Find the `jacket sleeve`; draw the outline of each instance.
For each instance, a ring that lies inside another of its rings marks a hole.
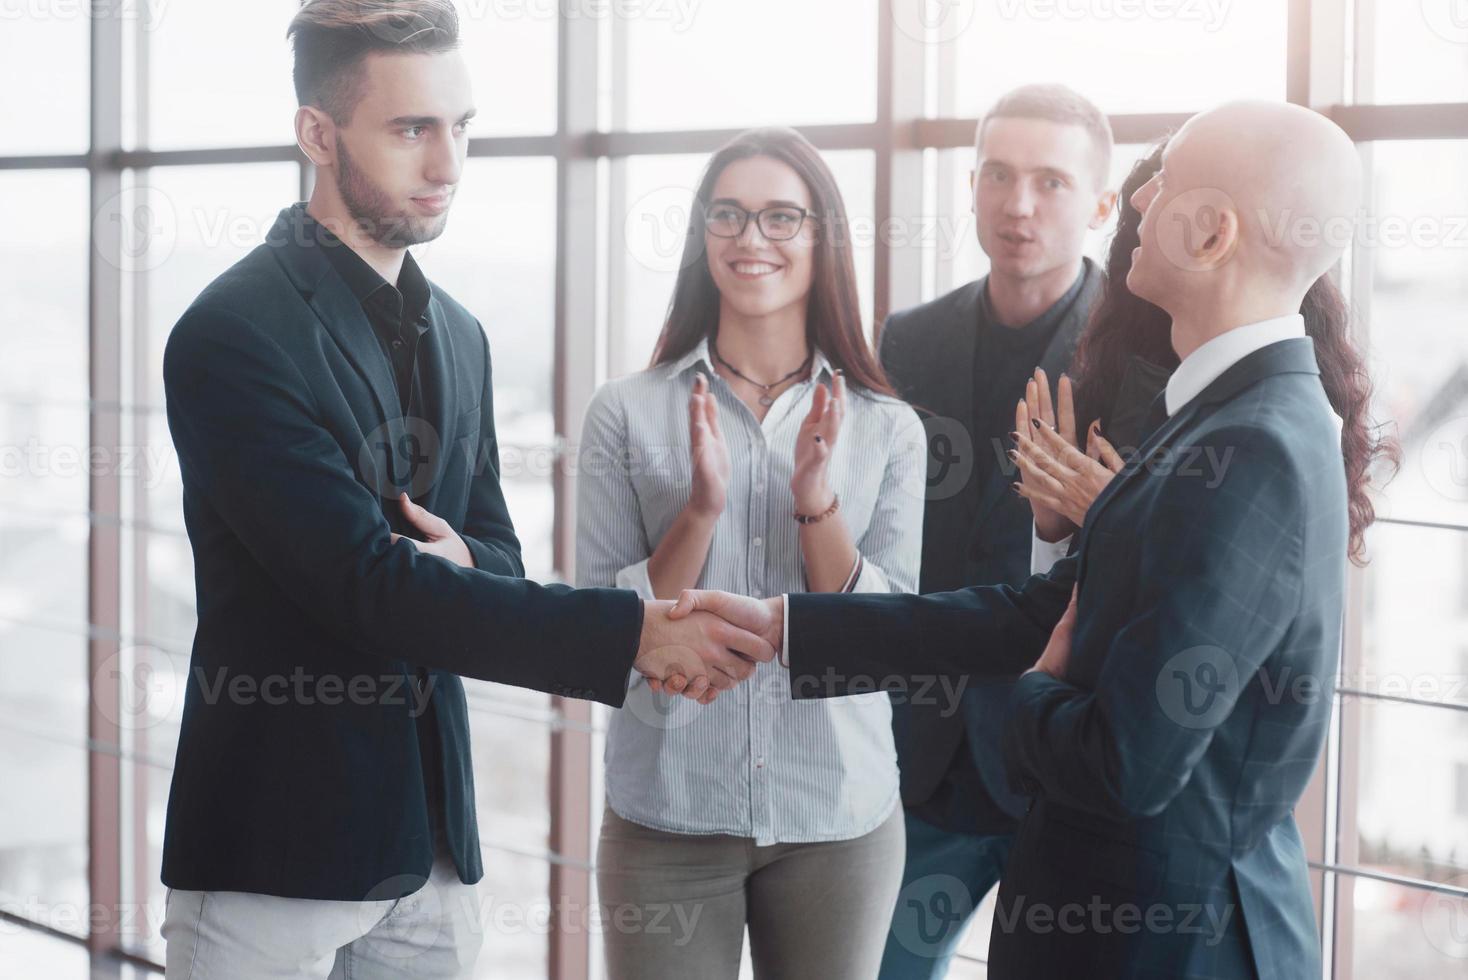
[[[912,682],[944,677],[959,684],[1011,678],[1034,665],[1069,602],[1077,559],[1071,556],[1057,563],[1047,575],[1034,576],[1019,590],[1006,585],[977,587],[929,595],[791,594],[788,598],[786,656],[790,664],[794,698],[834,697],[875,688],[903,690]]]
[[[1138,591],[1131,620],[1114,635],[1091,640],[1108,645],[1094,692],[1041,673],[1028,674],[1015,686],[1004,744],[1007,764],[1015,781],[1058,801],[1111,816],[1142,817],[1160,813],[1184,785],[1247,685],[1284,637],[1304,595],[1301,560],[1304,489],[1301,479],[1274,435],[1237,426],[1207,435],[1198,444],[1231,460],[1222,483],[1181,475],[1169,476],[1153,518],[1139,541]],[[1083,584],[1077,601],[1081,620],[1097,592]]]
[[[393,542],[375,494],[358,479],[343,445],[318,419],[314,397],[297,367],[275,342],[235,313],[203,308],[189,311],[172,332],[163,358],[167,414],[188,497],[197,505],[210,508],[286,597],[346,646],[386,660],[404,660],[481,679],[620,704],[639,640],[642,605],[633,593],[548,586],[458,565],[419,551],[408,541]]]
[[[480,430],[476,443],[466,517],[461,535],[470,551],[477,568],[500,575],[523,578],[524,570],[520,543],[512,523],[501,485],[501,469],[493,409],[492,364],[487,338],[480,326],[479,333],[484,342],[484,380],[480,400]]]

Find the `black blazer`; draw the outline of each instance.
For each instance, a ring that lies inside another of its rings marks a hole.
[[[195,560],[198,617],[165,832],[162,879],[169,887],[342,900],[397,898],[422,886],[434,861],[417,734],[413,664],[425,666],[440,741],[447,841],[463,881],[482,877],[462,675],[620,705],[638,643],[642,606],[633,592],[543,586],[524,580],[519,548],[500,487],[488,344],[476,318],[434,286],[419,357],[440,398],[426,406],[427,419],[404,421],[387,360],[358,302],[301,224],[303,204],[284,210],[264,243],[207,287],[172,330],[163,359],[167,415],[182,470],[184,514]],[[478,567],[468,570],[390,539],[390,532],[409,533],[394,497],[400,487],[462,534]]]
[[[1079,581],[1078,617],[1067,680],[1027,673],[1015,687],[1004,746],[1011,773],[1033,798],[1001,883],[989,967],[994,978],[1308,978],[1320,975],[1319,946],[1304,849],[1292,813],[1317,763],[1327,734],[1341,626],[1348,523],[1339,430],[1320,383],[1311,340],[1302,338],[1275,343],[1239,361],[1157,430],[1090,509],[1075,554],[1018,590],[995,586],[931,596],[790,596],[789,637],[795,695],[842,693],[829,675],[1005,673],[1031,666]],[[1095,906],[1159,910],[1171,925],[1149,929],[1110,913],[1095,928]]]
[[[1022,584],[1030,574],[1032,516],[1027,502],[1009,491],[1013,466],[1004,458],[980,487],[969,477],[977,453],[1001,453],[1009,447],[1003,433],[973,433],[974,355],[985,279],[980,279],[918,307],[890,315],[883,329],[880,347],[881,361],[896,390],[923,418],[929,441],[928,493],[924,517],[920,593],[944,592],[978,584]],[[954,782],[958,796],[946,805],[954,819],[974,824],[993,809],[976,796],[983,791],[1012,819],[1023,813],[1023,800],[1009,788],[999,748],[1004,710],[1011,686],[1005,682],[969,686],[958,713],[943,705],[894,699],[893,718],[904,805],[915,806],[932,798],[949,769],[965,758],[957,751],[965,736],[983,790],[962,779]],[[1039,361],[1055,389],[1062,372],[1068,369],[1091,310],[1102,289],[1104,274],[1091,259],[1085,259],[1081,289]]]

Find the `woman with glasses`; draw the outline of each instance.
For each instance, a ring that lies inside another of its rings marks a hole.
[[[918,577],[926,448],[918,416],[894,396],[863,334],[845,210],[834,178],[814,147],[791,129],[760,129],[744,133],[713,155],[698,188],[670,309],[649,369],[601,387],[588,410],[578,473],[578,584],[635,588],[646,597],[672,601],[685,588],[725,589],[758,597],[798,591],[914,591]],[[665,695],[636,676],[607,733],[605,812],[597,864],[610,980],[737,978],[746,927],[756,977],[875,978],[903,867],[904,845],[889,697],[880,691],[834,700],[791,700],[789,671],[777,661],[759,665],[751,681],[698,703]]]

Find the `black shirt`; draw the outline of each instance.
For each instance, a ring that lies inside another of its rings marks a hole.
[[[1004,459],[1009,445],[1007,434],[1013,431],[1016,403],[1024,397],[1026,384],[1080,293],[1085,277],[1084,268],[1066,293],[1046,311],[1029,323],[1016,327],[1000,323],[991,305],[987,281],[980,295],[980,321],[976,326],[977,332],[973,364],[973,436],[976,449],[973,485],[983,489]]]
[[[420,341],[431,327],[426,315],[431,295],[429,284],[410,252],[405,254],[397,285],[389,283],[360,256],[323,226],[318,225],[320,240],[327,257],[362,306],[392,368],[400,399],[400,408],[405,416],[416,414],[421,405],[421,391],[415,393],[417,349]]]
[[[427,312],[432,293],[429,283],[410,253],[405,253],[397,285],[388,282],[359,255],[308,214],[303,217],[304,227],[311,232],[330,262],[361,305],[392,370],[399,397],[399,410],[404,417],[422,417],[425,400],[425,385],[434,383],[420,374],[417,355],[421,340],[432,327]],[[438,734],[432,699],[412,702],[425,706],[416,721],[431,829],[442,840],[443,814]],[[428,670],[420,666],[415,671],[420,697],[427,690]],[[388,506],[401,507],[396,500]]]

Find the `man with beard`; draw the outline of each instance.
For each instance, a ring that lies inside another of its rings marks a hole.
[[[633,592],[544,586],[524,581],[520,549],[499,482],[488,343],[475,317],[427,280],[406,249],[441,235],[462,170],[473,103],[451,0],[309,0],[293,21],[298,142],[319,172],[310,202],[284,209],[262,245],[206,288],[173,329],[163,361],[168,417],[183,476],[185,518],[195,559],[198,617],[164,842],[167,975],[180,978],[445,978],[469,975],[481,941],[474,885],[482,876],[462,675],[620,705],[633,668],[684,695],[711,701],[773,656],[771,645],[708,615],[695,624],[668,620],[669,603],[642,603]]]

